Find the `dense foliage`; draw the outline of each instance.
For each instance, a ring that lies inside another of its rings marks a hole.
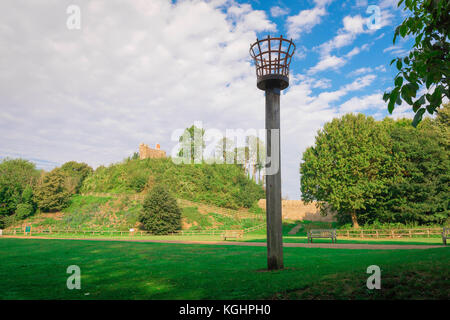
[[[140,216],[140,221],[146,230],[154,234],[167,234],[181,230],[181,210],[178,206],[176,200],[164,186],[160,185],[155,185],[148,194],[144,200],[143,205],[142,212]]]
[[[390,140],[388,135],[380,124],[370,117],[368,118],[361,114],[357,115],[348,114],[339,119],[334,119],[320,130],[316,138],[316,145],[307,149],[303,156],[303,162],[301,166],[301,189],[303,199],[307,201],[316,200],[329,203],[333,209],[340,213],[350,214],[354,225],[358,226],[357,216],[361,216],[366,208],[376,202],[376,197],[385,190],[386,183],[392,175],[393,165],[389,156]]]
[[[34,212],[33,195],[32,187],[35,185],[39,175],[39,171],[36,169],[34,164],[26,160],[18,159],[6,159],[0,162],[0,228],[5,227],[5,219],[14,214],[18,206],[23,203],[27,203],[32,211],[30,214]],[[24,212],[22,208],[20,212]]]
[[[389,101],[388,109],[391,114],[397,104],[401,104],[402,100],[411,105],[416,115],[413,121],[414,127],[422,120],[423,114],[427,111],[432,115],[441,105],[444,97],[449,98],[450,52],[449,32],[450,28],[450,0],[399,0],[398,5],[404,4],[404,9],[410,13],[403,22],[395,31],[394,44],[398,36],[404,38],[414,36],[414,44],[408,56],[393,59],[391,63],[396,62],[396,66],[399,71],[394,80],[395,86],[392,91],[385,93],[384,100]],[[420,86],[424,86],[427,92],[416,98]]]
[[[303,161],[300,168],[302,198],[307,201],[315,200],[330,205],[338,214],[338,219],[343,223],[352,220],[354,226],[365,223],[442,224],[449,218],[449,206],[450,192],[449,188],[450,172],[448,135],[448,104],[434,120],[426,119],[416,128],[410,126],[409,120],[404,119],[395,121],[388,118],[382,121],[376,121],[363,115],[346,115],[327,124],[319,132],[316,138],[315,146],[308,148],[303,155]]]
[[[34,196],[39,208],[44,212],[61,210],[66,207],[69,203],[71,194],[66,185],[67,179],[67,175],[63,172],[61,168],[55,168],[50,172],[45,174],[40,180],[36,188]]]
[[[126,193],[140,192],[151,188],[155,184],[164,184],[171,193],[188,200],[203,202],[230,208],[251,207],[254,202],[264,197],[263,188],[247,177],[241,166],[229,164],[175,164],[168,158],[164,159],[127,160],[121,163],[111,165],[107,167],[100,167],[95,170],[94,174],[86,178],[81,189],[82,193],[97,192]]]
[[[73,161],[64,163],[61,167],[62,172],[67,176],[66,186],[69,192],[73,194],[79,193],[79,191],[85,178],[93,173],[93,169],[85,163],[80,163]]]

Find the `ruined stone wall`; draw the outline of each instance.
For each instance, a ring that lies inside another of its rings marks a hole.
[[[299,220],[319,221],[326,222],[331,222],[335,221],[335,217],[333,213],[329,212],[326,216],[322,216],[319,209],[317,208],[315,203],[311,203],[307,204],[300,200],[282,200],[282,219]],[[258,203],[258,207],[265,209],[266,207],[266,199],[260,199]]]
[[[159,144],[157,144],[155,149],[150,148],[149,146],[143,143],[142,142],[139,146],[139,154],[141,161],[142,159],[153,158],[166,158],[166,152],[162,150],[160,150],[160,148]]]

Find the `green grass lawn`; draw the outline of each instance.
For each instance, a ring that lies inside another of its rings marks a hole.
[[[449,299],[449,284],[450,248],[420,250],[364,250],[305,248],[284,248],[285,271],[266,272],[266,247],[194,245],[95,241],[0,239],[0,299],[217,299],[328,298],[359,299],[382,298],[434,298]],[[376,264],[382,269],[381,290],[374,292],[366,289],[367,267]],[[69,265],[78,265],[81,269],[81,290],[67,290],[66,285],[67,276],[66,270]]]

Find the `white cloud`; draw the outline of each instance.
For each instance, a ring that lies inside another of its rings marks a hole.
[[[377,71],[380,72],[386,72],[386,69],[384,65],[380,65],[378,66],[373,68],[371,67],[363,67],[355,70],[349,73],[347,76],[350,77],[356,76],[373,72]]]
[[[287,19],[287,29],[288,37],[295,39],[299,39],[302,33],[310,33],[313,27],[321,22],[321,18],[327,14],[325,6],[332,2],[332,0],[315,0],[316,5],[314,8],[300,11],[297,15],[289,16]]]
[[[381,110],[386,109],[386,104],[382,98],[382,94],[378,93],[374,94],[361,97],[354,97],[348,100],[341,104],[339,110],[341,114],[352,112],[360,112],[365,111],[369,109],[374,109]]]
[[[271,8],[270,11],[272,17],[278,17],[286,15],[289,13],[289,9],[287,8],[282,8],[278,6],[275,6]]]
[[[388,47],[383,50],[383,53],[389,52],[392,55],[397,56],[406,55],[409,51],[405,49],[400,45],[394,45],[389,47]]]
[[[345,59],[335,56],[333,56],[329,55],[324,57],[313,67],[308,70],[309,75],[310,74],[315,74],[315,73],[329,69],[337,69],[342,66],[346,63]]]

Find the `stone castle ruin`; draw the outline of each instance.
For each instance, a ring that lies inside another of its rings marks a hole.
[[[155,158],[166,158],[166,152],[162,150],[160,150],[160,145],[156,143],[155,149],[150,148],[149,146],[143,143],[142,142],[139,146],[139,156],[142,161],[142,159]]]

